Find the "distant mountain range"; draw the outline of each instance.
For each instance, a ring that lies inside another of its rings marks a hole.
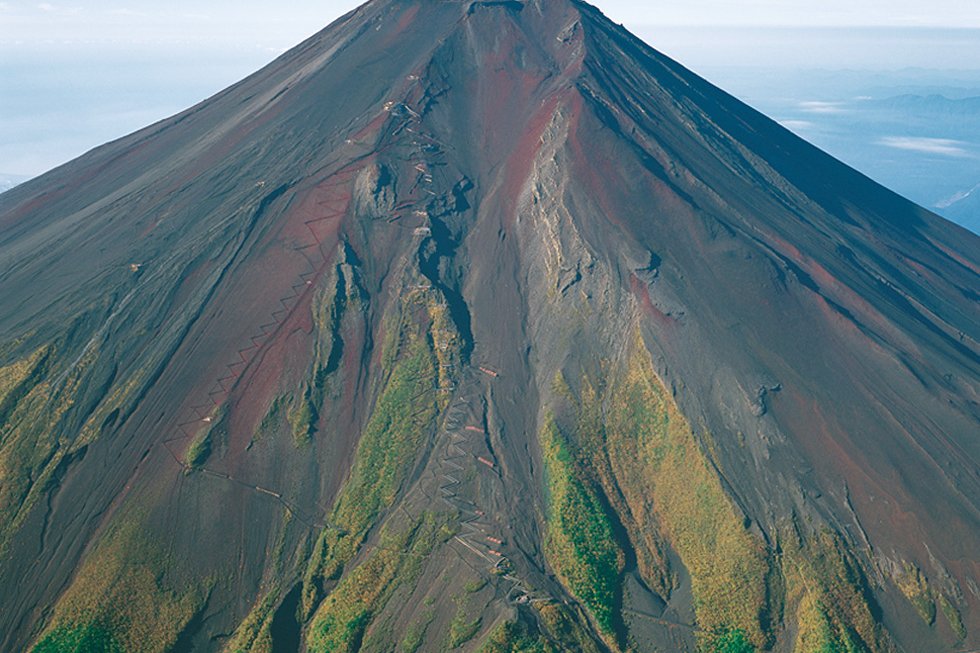
[[[868,102],[873,106],[898,112],[906,116],[917,115],[976,119],[980,118],[980,97],[975,97],[951,99],[941,95],[926,95],[906,94]]]
[[[812,100],[763,98],[757,105],[774,113],[786,125],[810,141],[880,182],[977,233],[980,229],[980,213],[971,209],[972,203],[962,204],[951,211],[952,205],[944,205],[947,198],[967,193],[980,179],[980,97],[948,97],[937,94],[924,95],[907,93],[899,95],[840,97],[828,91]],[[890,89],[884,87],[874,91],[869,88],[867,92],[888,93]]]

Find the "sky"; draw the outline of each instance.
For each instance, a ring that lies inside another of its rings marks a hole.
[[[0,43],[68,40],[142,42],[179,41],[231,42],[261,44],[266,47],[287,47],[360,4],[357,0],[297,0],[287,3],[221,0],[171,0],[167,3],[145,0],[58,0],[49,3],[30,0],[0,0]],[[701,25],[753,27],[768,26],[822,27],[917,27],[980,28],[980,3],[964,0],[820,0],[659,0],[606,0],[597,4],[609,17],[628,26],[684,26]]]
[[[164,3],[141,0],[52,0],[0,0],[0,174],[34,176],[95,146],[186,108],[240,79],[358,5],[358,0],[295,0],[287,5],[249,0],[174,0]],[[715,75],[719,66],[741,66],[899,69],[907,67],[934,69],[980,68],[980,2],[959,0],[757,0],[607,0],[597,4],[611,19],[620,22],[662,51],[721,85],[727,77]]]

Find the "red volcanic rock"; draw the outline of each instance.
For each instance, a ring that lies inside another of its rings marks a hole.
[[[523,650],[536,642],[544,650],[712,650],[969,650],[980,646],[980,239],[877,185],[655,51],[584,3],[568,0],[481,2],[372,0],[248,78],[189,110],[99,148],[0,197],[0,648],[50,650]]]

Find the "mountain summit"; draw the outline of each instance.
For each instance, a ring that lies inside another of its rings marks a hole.
[[[490,1],[372,0],[247,79],[183,113],[116,141],[0,196],[0,648],[6,651],[310,651],[955,651],[980,647],[980,239],[875,184],[645,45],[586,4],[569,0]]]

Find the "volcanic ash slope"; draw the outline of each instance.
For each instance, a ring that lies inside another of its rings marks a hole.
[[[373,0],[243,81],[194,108],[101,148],[0,196],[0,613],[0,649],[38,651],[867,651],[959,651],[980,647],[980,355],[980,239],[883,189],[651,49],[584,3],[562,0],[479,2]]]

